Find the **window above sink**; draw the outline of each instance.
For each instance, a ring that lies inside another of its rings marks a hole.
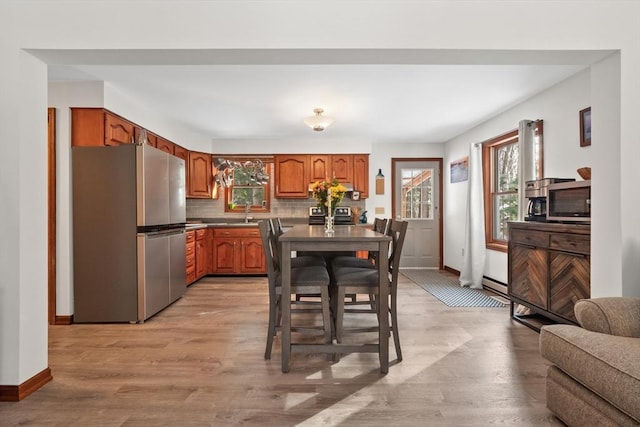
[[[225,212],[246,212],[248,206],[250,212],[270,212],[270,191],[269,180],[258,183],[252,175],[256,173],[254,168],[237,167],[230,173],[233,175],[231,180],[232,184],[225,189]],[[264,163],[264,172],[270,177],[271,163]]]

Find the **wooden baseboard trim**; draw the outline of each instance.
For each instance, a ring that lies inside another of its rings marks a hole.
[[[56,315],[55,318],[55,325],[69,325],[73,324],[73,315],[63,315],[65,316]]]
[[[6,386],[0,385],[0,402],[17,402],[25,398],[53,379],[52,377],[50,368],[47,368],[21,384],[16,386]]]
[[[460,272],[457,270],[445,265],[444,268],[445,271],[449,272],[458,276],[460,275]]]

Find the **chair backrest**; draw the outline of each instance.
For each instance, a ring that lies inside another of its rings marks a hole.
[[[375,217],[374,220],[373,226],[373,230],[380,233],[386,234],[387,230],[387,226],[388,220],[385,218],[379,218]],[[374,264],[377,260],[377,257],[378,253],[373,251],[369,251],[368,258],[374,262]]]
[[[267,266],[267,273],[269,285],[269,290],[270,296],[275,296],[276,283],[279,266],[276,266],[274,259],[274,254],[277,254],[277,247],[275,243],[274,234],[271,229],[270,220],[260,220],[258,224]]]
[[[390,219],[387,234],[392,238],[390,250],[389,263],[389,271],[391,275],[391,282],[392,286],[396,286],[400,265],[400,261],[402,250],[408,225],[408,221],[402,221]]]
[[[280,218],[273,218],[268,220],[271,233],[270,237],[272,242],[272,245],[274,250],[273,255],[272,254],[276,272],[279,271],[281,262],[280,260],[281,246],[279,241],[279,237],[283,234],[282,224]]]

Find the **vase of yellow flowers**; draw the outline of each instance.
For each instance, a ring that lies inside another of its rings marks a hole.
[[[333,218],[335,211],[335,209],[342,200],[347,190],[345,186],[339,183],[335,177],[330,181],[317,181],[312,184],[311,188],[313,196],[317,201],[317,206],[323,210],[325,214],[325,232],[333,232]]]

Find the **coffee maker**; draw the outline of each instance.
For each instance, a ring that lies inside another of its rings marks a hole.
[[[527,216],[523,220],[528,221],[547,222],[547,207],[548,185],[561,182],[576,181],[572,178],[543,178],[545,179],[526,181],[525,186],[525,196],[528,200]]]

